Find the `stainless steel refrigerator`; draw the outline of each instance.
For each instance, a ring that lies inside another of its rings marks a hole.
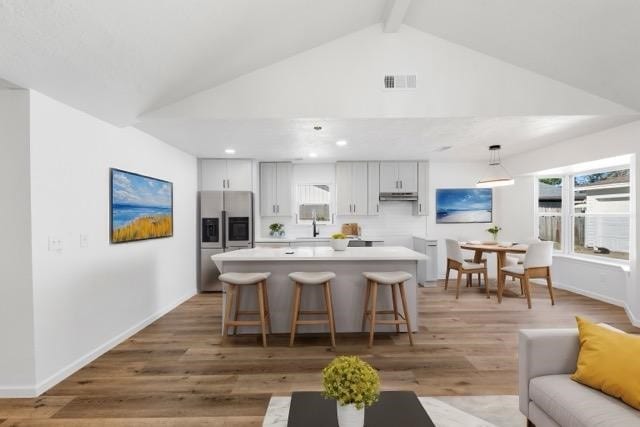
[[[253,193],[249,191],[200,191],[199,198],[200,221],[199,219],[200,233],[199,292],[222,291],[222,286],[218,279],[220,273],[211,258],[212,255],[240,249],[252,248],[254,243],[253,232]]]

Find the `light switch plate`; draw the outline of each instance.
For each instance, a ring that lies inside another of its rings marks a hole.
[[[48,249],[50,252],[54,252],[61,253],[63,250],[63,241],[61,237],[57,236],[49,236],[48,243]]]
[[[89,245],[89,239],[88,234],[80,234],[80,248],[87,248]]]

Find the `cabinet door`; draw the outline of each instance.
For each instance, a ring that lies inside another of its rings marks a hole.
[[[380,192],[387,193],[391,193],[400,192],[399,186],[398,167],[397,162],[380,162]]]
[[[251,160],[227,160],[227,190],[238,191],[252,191],[252,164]]]
[[[276,212],[277,216],[292,216],[292,164],[288,162],[278,162],[276,166]]]
[[[406,193],[411,192],[418,192],[418,167],[417,162],[398,162],[398,178],[400,182],[400,192]]]
[[[201,176],[200,189],[203,191],[221,191],[226,190],[227,168],[227,161],[223,159],[202,159],[200,162],[200,172]]]
[[[380,162],[368,162],[368,204],[367,215],[379,215],[380,207],[379,197],[380,189]]]
[[[269,217],[276,216],[276,206],[277,202],[276,197],[276,163],[260,163],[260,214],[264,217]]]
[[[415,210],[415,214],[419,216],[428,216],[428,197],[429,193],[428,186],[428,169],[429,165],[428,162],[418,162],[418,199]]]
[[[367,215],[368,205],[367,189],[368,177],[367,162],[353,162],[351,170],[351,199],[353,206],[353,214],[358,215]]]
[[[351,174],[352,164],[349,162],[336,162],[336,184],[337,206],[336,210],[338,215],[352,215],[353,213],[351,194],[352,190],[351,179]]]

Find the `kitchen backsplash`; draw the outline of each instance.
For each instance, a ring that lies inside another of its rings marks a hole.
[[[335,232],[339,232],[343,223],[359,223],[363,236],[384,238],[386,245],[410,245],[411,235],[426,235],[427,216],[413,216],[413,202],[400,202],[381,202],[381,213],[377,216],[336,216],[333,225],[319,225],[320,236],[328,236]],[[283,223],[288,238],[304,237],[311,236],[312,232],[311,225],[302,225],[296,224],[294,219],[266,217],[261,219],[261,237],[269,237],[269,224],[276,222]]]

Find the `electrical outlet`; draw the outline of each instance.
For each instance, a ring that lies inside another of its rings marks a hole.
[[[87,234],[80,234],[80,248],[87,248],[89,245],[89,238]]]
[[[57,236],[49,236],[48,243],[48,250],[51,252],[55,252],[59,253],[63,252],[63,246],[64,248],[63,239]]]

